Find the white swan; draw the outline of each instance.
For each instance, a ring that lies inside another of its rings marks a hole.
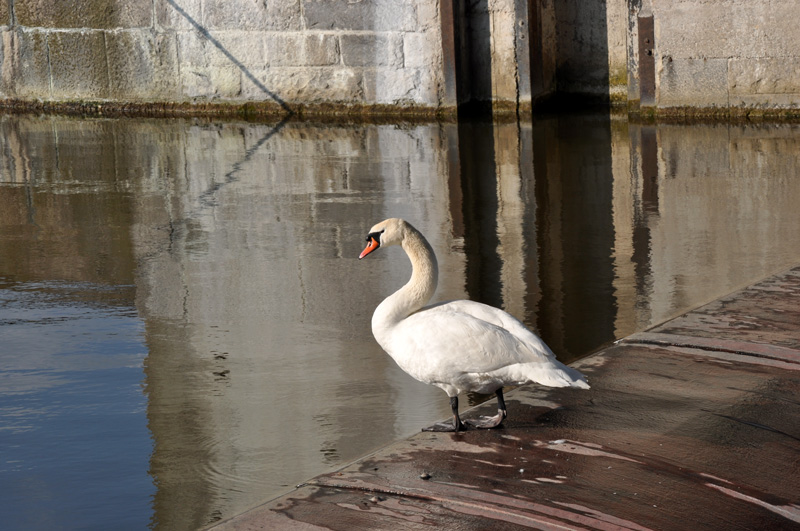
[[[480,428],[497,428],[507,416],[502,390],[503,386],[534,382],[548,386],[589,388],[586,378],[579,372],[560,363],[546,344],[519,321],[504,311],[474,301],[458,300],[425,306],[436,290],[438,278],[438,265],[433,249],[421,233],[403,219],[393,218],[378,223],[368,232],[366,248],[360,253],[359,260],[381,247],[401,245],[412,262],[412,275],[408,283],[383,301],[375,310],[372,320],[372,331],[377,341],[404,371],[419,381],[439,387],[449,394],[454,423],[437,423],[424,431],[457,431],[466,429],[458,414],[458,394],[462,391],[488,394],[494,392],[498,400],[498,415],[465,422]]]

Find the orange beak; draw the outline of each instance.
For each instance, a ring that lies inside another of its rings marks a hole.
[[[370,240],[365,249],[361,252],[359,256],[359,260],[363,258],[378,248],[380,244],[373,236]]]

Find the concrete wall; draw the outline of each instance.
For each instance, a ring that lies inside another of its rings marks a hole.
[[[67,0],[63,1],[20,0],[0,6],[2,45],[2,75],[0,93],[7,98],[52,100],[175,101],[263,101],[279,103],[413,104],[438,107],[442,93],[440,28],[437,4],[434,0],[378,0],[355,2],[344,0],[272,0],[263,3],[250,0],[159,0],[130,2],[126,0]]]
[[[262,102],[285,108],[318,105],[375,106],[440,110],[471,101],[491,102],[494,109],[517,110],[557,93],[634,106],[769,109],[796,109],[800,103],[800,33],[793,22],[800,11],[800,0],[663,0],[469,0],[192,0],[61,0],[18,0],[0,3],[0,99],[48,102],[101,101],[119,102],[224,103]],[[642,40],[641,21],[652,27],[649,43]]]
[[[628,33],[626,0],[542,0],[543,5],[553,3],[557,68],[556,75],[559,93],[588,95],[596,100],[620,102],[625,100],[627,77],[627,55],[626,48]]]
[[[796,23],[800,12],[800,0],[781,0],[769,2],[760,0],[673,1],[661,2],[641,0],[631,2],[630,18],[631,34],[629,52],[629,67],[632,78],[628,97],[635,102],[641,98],[641,84],[654,83],[654,99],[642,105],[654,105],[660,108],[695,107],[718,109],[733,107],[757,110],[782,109],[797,109],[800,104],[800,32]],[[654,39],[651,49],[654,59],[654,80],[640,76],[640,51],[637,41],[640,22],[646,17],[653,17]]]

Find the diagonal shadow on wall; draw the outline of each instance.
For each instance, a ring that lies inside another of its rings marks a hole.
[[[213,182],[198,198],[201,205],[204,208],[216,205],[215,194],[222,188],[227,185],[238,181],[237,175],[241,170],[244,164],[248,162],[252,157],[266,142],[280,131],[287,123],[289,117],[285,117],[282,121],[269,129],[256,143],[246,150],[243,157],[232,165],[231,169],[225,174],[224,179],[220,182]]]
[[[170,5],[196,29],[206,40],[212,44],[229,60],[260,90],[266,94],[282,107],[290,116],[294,114],[289,105],[276,94],[270,90],[250,72],[246,66],[239,60],[216,39],[212,36],[210,32],[193,18],[173,0],[166,0]]]
[[[216,39],[211,34],[208,30],[199,23],[173,0],[166,1],[196,29],[206,40],[212,44],[246,76],[252,83],[276,102],[286,111],[286,115],[260,139],[246,151],[242,159],[232,165],[231,170],[226,173],[224,179],[220,182],[214,182],[198,197],[201,210],[216,205],[214,196],[221,188],[238,180],[237,175],[242,168],[243,164],[249,161],[256,152],[272,137],[280,131],[294,114],[289,105],[276,94],[270,90],[250,72],[246,66],[239,60]]]

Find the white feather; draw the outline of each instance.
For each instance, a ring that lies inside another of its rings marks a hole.
[[[450,397],[463,392],[492,393],[503,386],[524,384],[533,382],[554,387],[589,387],[585,377],[579,372],[559,362],[546,344],[515,318],[502,310],[473,301],[459,300],[425,306],[435,290],[437,281],[437,266],[435,256],[429,244],[419,232],[404,220],[390,219],[376,225],[369,233],[380,233],[380,246],[402,245],[411,260],[413,268],[412,278],[407,284],[380,304],[373,315],[372,328],[377,341],[405,372],[418,380],[444,389]]]

